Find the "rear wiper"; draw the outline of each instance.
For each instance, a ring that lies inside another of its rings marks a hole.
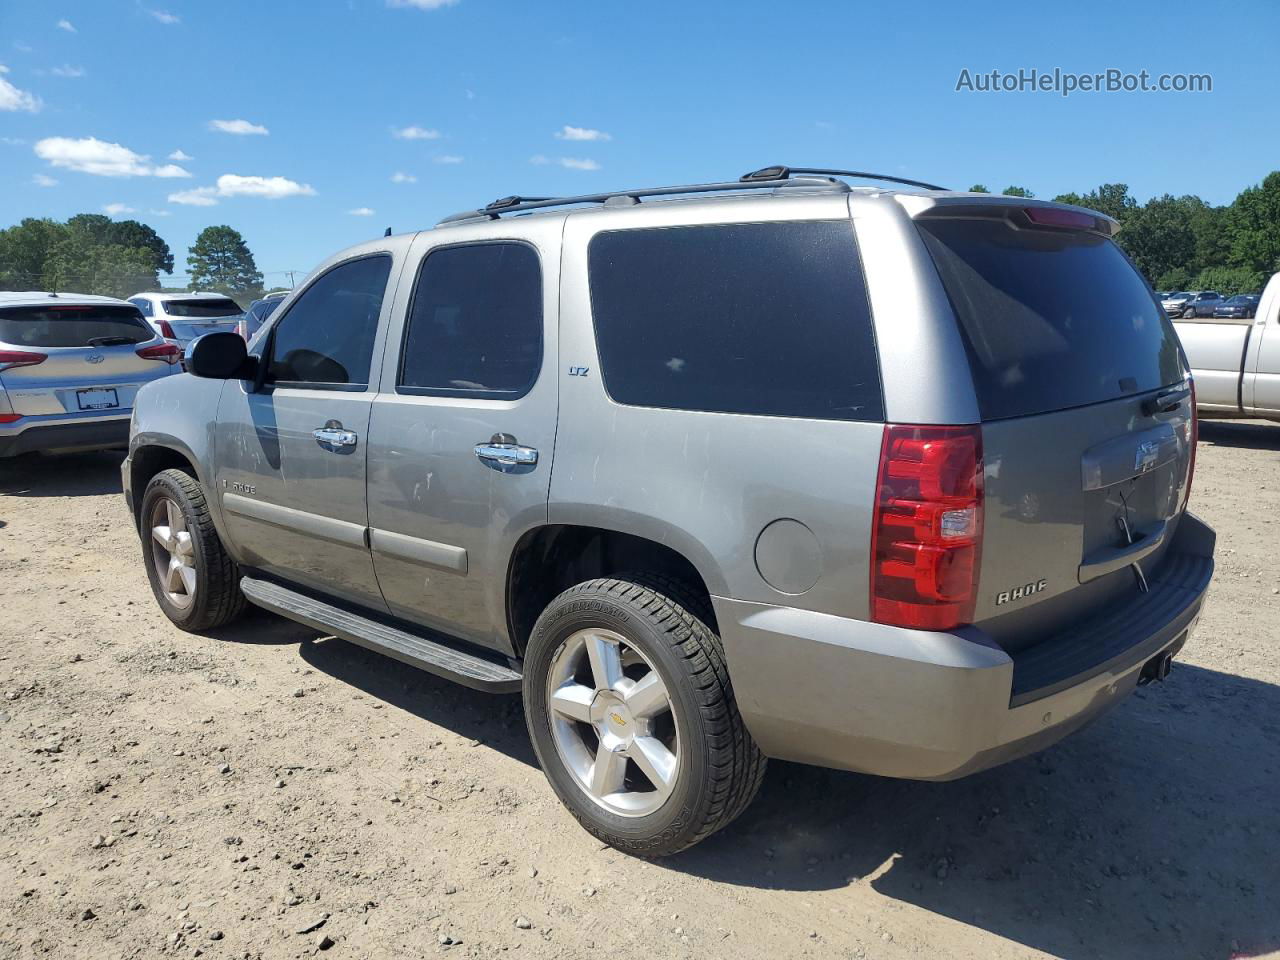
[[[107,336],[95,337],[88,339],[87,343],[91,346],[106,346],[130,344],[142,342],[126,336],[117,335],[113,336]]]

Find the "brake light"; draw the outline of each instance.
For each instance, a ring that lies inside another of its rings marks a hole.
[[[983,526],[983,462],[980,426],[885,425],[879,466],[877,501],[873,521],[870,596],[872,621],[924,630],[945,630],[973,621]]]
[[[167,319],[161,318],[159,321],[160,334],[167,339],[177,339],[172,327]]]
[[[1189,378],[1191,411],[1189,464],[1183,503],[1184,509],[1189,500],[1194,475],[1198,442],[1198,413],[1196,397],[1196,390],[1194,380]]]
[[[174,344],[164,343],[138,349],[136,353],[140,358],[165,362],[171,365],[179,362],[182,356],[182,350]]]
[[[47,355],[41,353],[24,351],[0,351],[0,371],[16,367],[37,365],[47,360]]]
[[[1093,231],[1097,228],[1097,222],[1095,217],[1084,213],[1052,207],[1033,207],[1024,208],[1024,212],[1031,223],[1042,226],[1052,226]]]
[[[12,423],[22,418],[23,415],[11,413],[9,414],[0,414],[0,424]]]

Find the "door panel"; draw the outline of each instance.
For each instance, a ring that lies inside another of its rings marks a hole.
[[[1268,316],[1254,327],[1253,336],[1262,338],[1257,349],[1257,364],[1253,385],[1253,406],[1257,413],[1273,417],[1280,415],[1280,317]]]
[[[556,323],[561,217],[537,221],[512,225],[511,241],[472,243],[466,226],[419,236],[411,253],[397,299],[383,373],[383,390],[374,399],[369,432],[369,522],[374,565],[381,589],[393,614],[495,649],[511,652],[504,607],[507,566],[513,546],[525,532],[545,522],[557,414]],[[538,452],[536,463],[510,464],[479,458],[476,447],[506,441]]]
[[[239,550],[241,562],[293,582],[380,609],[384,607],[365,540],[367,514],[363,492],[365,481],[364,441],[370,416],[371,395],[282,387],[263,393],[248,393],[239,382],[224,390],[219,408],[215,482],[229,532]],[[319,443],[313,432],[333,420],[358,436],[355,445],[339,447]]]

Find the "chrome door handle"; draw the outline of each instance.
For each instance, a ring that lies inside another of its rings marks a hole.
[[[486,464],[497,468],[519,466],[535,466],[538,461],[538,449],[520,445],[514,442],[496,442],[492,440],[486,443],[477,444],[474,449],[476,457]]]
[[[357,442],[357,434],[353,431],[345,429],[339,421],[329,420],[324,427],[313,430],[313,437],[320,443],[335,447],[354,446]]]

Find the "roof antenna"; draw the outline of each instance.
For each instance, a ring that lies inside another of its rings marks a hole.
[[[389,225],[385,230],[383,237],[388,237],[392,236],[392,230]]]

